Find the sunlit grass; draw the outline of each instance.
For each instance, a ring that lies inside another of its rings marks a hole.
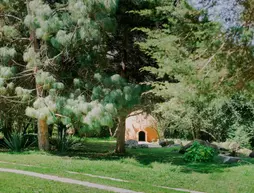
[[[83,186],[68,184],[41,179],[36,178],[22,175],[9,173],[0,173],[0,193],[53,193],[77,193],[81,192],[92,193],[98,193],[109,192],[107,191],[100,190],[93,188],[88,188]]]
[[[254,192],[254,186],[251,184],[254,179],[254,168],[253,161],[249,159],[248,162],[241,163],[234,165],[229,165],[214,163],[208,163],[204,164],[198,163],[188,163],[184,162],[182,155],[169,148],[139,149],[132,149],[128,150],[126,156],[118,156],[112,153],[115,145],[113,142],[103,142],[93,139],[84,143],[83,151],[79,152],[72,152],[59,155],[54,152],[50,153],[32,152],[25,152],[20,154],[0,153],[0,160],[11,162],[31,165],[32,166],[14,165],[15,164],[0,163],[0,167],[14,168],[56,175],[103,184],[139,191],[156,193],[161,192],[173,192],[169,190],[155,187],[153,186],[163,186],[188,189],[207,192],[226,193],[243,192],[250,193]],[[125,180],[130,182],[121,182],[87,176],[79,174],[71,174],[66,171],[71,171],[115,178]]]

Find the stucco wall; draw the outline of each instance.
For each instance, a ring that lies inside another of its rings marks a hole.
[[[157,122],[152,116],[145,113],[141,113],[142,112],[138,111],[131,113],[126,119],[125,125],[126,125],[125,141],[130,139],[139,141],[138,140],[138,134],[140,131],[144,131],[146,134],[146,141],[149,142],[155,141],[158,139],[157,126]]]

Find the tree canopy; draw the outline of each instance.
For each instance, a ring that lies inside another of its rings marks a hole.
[[[124,152],[125,118],[131,111],[148,107],[156,114],[161,126],[161,130],[169,131],[181,137],[192,138],[201,138],[204,132],[215,140],[225,140],[229,138],[236,138],[247,133],[253,136],[251,117],[253,113],[253,81],[254,77],[253,34],[253,8],[251,0],[239,1],[221,1],[129,0],[56,0],[52,1],[34,0],[21,1],[3,0],[0,4],[0,125],[8,132],[20,125],[24,128],[36,126],[32,119],[37,121],[39,148],[43,150],[49,150],[49,135],[48,126],[59,124],[77,130],[79,134],[118,126],[116,130],[117,142],[116,153]],[[231,7],[229,12],[221,11],[226,4]],[[246,116],[236,115],[247,112]]]

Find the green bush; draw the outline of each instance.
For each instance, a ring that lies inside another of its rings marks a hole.
[[[11,150],[15,152],[21,152],[22,150],[23,149],[35,143],[36,141],[37,140],[30,141],[26,138],[24,137],[22,133],[18,132],[14,131],[16,132],[11,133],[9,136],[4,138],[4,142],[7,147]]]
[[[190,148],[189,147],[184,155],[184,157],[185,161],[192,162],[208,162],[212,161],[216,153],[214,149],[213,148],[201,145],[199,142],[195,141]]]
[[[55,147],[58,151],[64,153],[62,152],[66,152],[73,148],[74,146],[75,145],[82,142],[83,141],[79,138],[68,136],[64,136],[66,137],[60,137],[51,139],[50,141],[51,145]]]

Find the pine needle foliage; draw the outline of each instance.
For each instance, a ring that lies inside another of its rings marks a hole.
[[[139,86],[133,85],[127,82],[119,75],[108,75],[103,73],[104,69],[108,66],[106,55],[107,51],[107,38],[112,36],[115,30],[115,14],[118,4],[118,0],[94,0],[90,1],[82,0],[71,0],[52,2],[48,1],[36,0],[18,1],[10,0],[1,2],[0,10],[2,14],[0,18],[0,90],[1,96],[5,99],[10,97],[14,98],[13,103],[20,102],[25,105],[25,114],[29,117],[39,120],[46,121],[48,125],[58,123],[62,123],[68,127],[72,127],[80,131],[93,130],[98,130],[102,127],[112,127],[117,116],[122,112],[132,107],[139,102],[141,90]]]
[[[164,102],[156,103],[155,112],[160,118],[164,120],[163,125],[172,133],[180,133],[180,137],[195,138],[200,138],[203,131],[210,136],[213,140],[225,140],[225,136],[229,137],[229,130],[240,133],[233,126],[236,122],[240,124],[240,119],[235,119],[235,123],[225,126],[224,122],[231,119],[225,110],[232,102],[234,96],[240,96],[248,98],[249,102],[252,102],[253,82],[252,75],[253,47],[252,43],[253,35],[251,28],[244,26],[237,26],[226,31],[221,29],[221,25],[217,23],[209,21],[209,14],[205,11],[195,9],[190,6],[187,1],[166,1],[160,0],[153,4],[150,9],[131,12],[134,14],[138,14],[142,17],[147,17],[157,22],[156,27],[133,29],[143,31],[147,36],[146,40],[138,42],[139,47],[148,55],[152,57],[157,63],[156,67],[147,66],[141,69],[149,72],[157,77],[157,81],[147,82],[154,88],[150,93],[160,98]],[[251,10],[250,4],[244,2],[245,8]],[[245,12],[243,18],[247,19],[248,12]],[[235,132],[233,136],[238,136]],[[221,117],[225,117],[223,121]],[[218,135],[222,134],[222,138]]]
[[[216,66],[212,67],[208,66],[211,54],[213,54],[219,49],[222,44],[221,34],[219,25],[208,21],[205,14],[201,11],[195,10],[184,1],[180,1],[177,5],[173,5],[173,1],[158,1],[157,5],[149,10],[142,10],[136,13],[146,17],[156,18],[158,24],[156,28],[136,28],[136,30],[140,30],[147,34],[147,40],[138,43],[141,49],[148,55],[155,59],[157,63],[157,67],[145,67],[141,70],[147,71],[153,74],[157,77],[158,81],[148,82],[154,89],[150,92],[158,97],[162,98],[164,102],[156,104],[155,112],[164,119],[168,120],[169,127],[182,133],[186,133],[187,137],[190,135],[194,138],[198,137],[198,134],[201,129],[207,129],[210,125],[210,121],[205,118],[205,111],[210,105],[212,100],[216,98],[218,91],[214,89],[220,80],[220,76],[217,72]]]

